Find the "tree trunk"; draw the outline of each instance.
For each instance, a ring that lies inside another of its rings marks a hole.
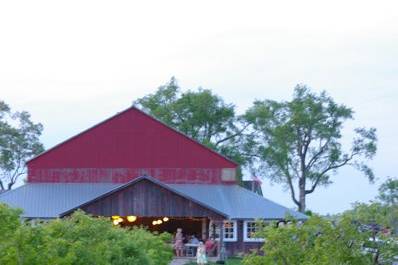
[[[304,213],[306,209],[306,199],[305,184],[305,180],[304,178],[300,178],[299,183],[299,212]]]

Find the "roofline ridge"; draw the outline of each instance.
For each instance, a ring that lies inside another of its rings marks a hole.
[[[143,180],[148,180],[162,187],[163,187],[176,194],[192,201],[210,210],[215,212],[220,215],[225,217],[228,218],[228,214],[222,212],[202,202],[195,199],[190,196],[176,190],[172,187],[170,186],[166,183],[162,182],[159,180],[150,176],[143,175],[133,179],[128,182],[114,188],[102,194],[79,205],[59,214],[59,217],[63,217],[68,214],[90,203],[105,197],[125,188],[133,184]]]
[[[120,115],[134,108],[135,107],[131,106],[113,115],[108,118],[97,123],[70,137],[46,150],[35,156],[26,161],[26,165],[27,164],[43,155],[48,153],[53,150],[70,141],[87,132],[91,130]]]
[[[133,108],[147,116],[152,119],[158,122],[167,128],[185,137],[189,140],[197,144],[211,152],[221,157],[234,164],[238,167],[239,165],[238,163],[220,153],[203,144],[175,128],[174,128],[162,121],[155,117],[154,117],[143,110],[142,110],[135,106],[130,107]]]
[[[15,191],[23,187],[29,183],[25,183],[27,184],[24,184],[15,188],[16,189],[6,190],[4,192],[0,193],[0,198],[6,194],[14,193]]]
[[[53,150],[68,142],[89,131],[103,124],[124,113],[128,111],[133,109],[156,121],[167,128],[183,136],[192,142],[199,145],[203,148],[232,163],[238,168],[239,164],[231,159],[208,147],[196,140],[192,138],[180,131],[168,125],[162,121],[156,118],[135,106],[133,105],[129,107],[93,125],[57,144],[37,155],[33,157],[26,161],[26,165],[27,164],[43,155],[48,153]]]

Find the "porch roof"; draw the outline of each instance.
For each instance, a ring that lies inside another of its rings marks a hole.
[[[112,192],[116,192],[125,186],[130,184],[100,183],[29,183],[13,190],[0,195],[0,201],[13,207],[17,207],[24,210],[23,216],[27,218],[56,218],[71,210]],[[308,218],[305,215],[287,208],[237,185],[219,185],[197,184],[166,184],[150,177],[142,177],[133,181],[136,182],[142,179],[146,179],[165,187],[176,193],[219,212],[231,219],[283,219],[288,215],[300,220]]]

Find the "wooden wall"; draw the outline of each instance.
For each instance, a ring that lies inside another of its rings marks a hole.
[[[215,219],[224,219],[221,215],[196,203],[189,200],[184,197],[179,195],[148,180],[144,179],[114,193],[98,199],[85,206],[82,207],[82,210],[96,216],[107,216],[118,215],[123,216],[132,215],[146,217],[161,217],[165,216],[170,217],[207,217]]]
[[[236,183],[235,179],[227,180],[223,179],[222,171],[226,169],[234,172],[238,165],[206,147],[156,120],[150,116],[137,109],[132,107],[108,119],[48,150],[41,155],[27,162],[28,172],[28,182],[104,182],[125,183],[139,176],[148,175],[167,183],[202,183],[211,184]]]
[[[244,242],[243,237],[243,231],[244,227],[243,222],[242,220],[238,220],[237,223],[238,230],[237,231],[237,241],[235,242],[225,242],[226,252],[227,250],[227,255],[232,256],[236,255],[240,253],[250,253],[248,252],[259,250],[263,244],[263,242]]]

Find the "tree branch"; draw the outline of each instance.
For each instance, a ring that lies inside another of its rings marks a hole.
[[[241,134],[242,134],[242,132],[251,124],[249,123],[247,124],[240,130],[236,133],[226,137],[216,142],[215,145],[216,146],[221,143],[233,138]]]
[[[324,170],[319,174],[311,188],[311,189],[305,191],[306,194],[310,194],[311,193],[315,190],[321,179],[326,173],[330,171],[341,167],[345,165],[355,157],[358,153],[356,152],[354,152],[347,158],[340,163],[335,165],[330,165]]]
[[[306,168],[307,170],[312,167],[314,163],[318,160],[319,156],[323,154],[326,148],[326,147],[330,142],[331,138],[329,138],[320,148],[319,152],[316,153],[310,160],[306,166]]]

